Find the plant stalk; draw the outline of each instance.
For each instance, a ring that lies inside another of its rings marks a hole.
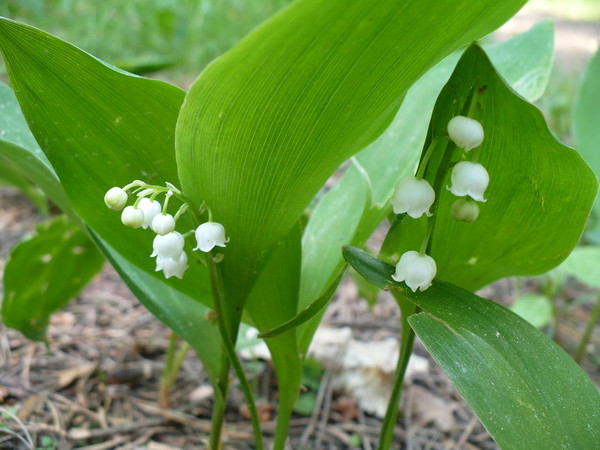
[[[175,333],[171,332],[165,362],[165,366],[161,375],[159,391],[159,397],[158,401],[161,408],[168,408],[169,404],[169,400],[168,398],[169,392],[181,368],[190,347],[188,343],[184,341],[178,351],[177,348],[177,343],[178,337]]]
[[[211,417],[210,445],[210,449],[215,450],[221,450],[222,446],[221,438],[224,420],[229,384],[229,374],[231,366],[227,353],[223,348],[221,362],[221,369],[217,385],[218,390],[215,393],[215,401]]]
[[[399,294],[393,293],[400,306],[401,312],[401,336],[399,356],[394,376],[392,393],[388,405],[380,434],[380,438],[378,446],[378,450],[386,450],[390,448],[392,442],[394,430],[397,418],[400,400],[402,392],[404,378],[410,357],[414,344],[415,334],[408,322],[408,317],[418,311],[416,305],[404,298]]]
[[[225,352],[238,378],[248,406],[255,439],[255,445],[258,450],[262,450],[264,447],[258,413],[252,392],[240,361],[235,350],[235,335],[231,332],[225,319],[225,310],[216,265],[212,253],[208,253],[206,259],[211,279],[211,283],[213,298],[219,330],[223,343]]]
[[[585,354],[586,348],[591,336],[594,327],[596,323],[600,317],[600,296],[598,296],[595,303],[583,334],[581,338],[577,349],[575,354],[574,359],[579,364]]]

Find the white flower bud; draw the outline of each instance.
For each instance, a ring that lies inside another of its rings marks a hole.
[[[134,228],[139,228],[142,224],[144,219],[143,212],[139,209],[132,206],[127,206],[123,211],[121,216],[121,220],[124,225]]]
[[[195,234],[197,242],[197,247],[193,250],[200,250],[204,252],[209,252],[216,246],[225,247],[225,245],[229,240],[225,235],[225,229],[220,223],[212,222],[206,222],[197,227]]]
[[[451,208],[451,213],[454,219],[460,221],[468,222],[472,222],[476,220],[480,212],[479,207],[476,202],[465,198],[458,198],[453,204]]]
[[[396,281],[400,282],[404,281],[410,289],[414,292],[419,288],[422,292],[431,285],[432,281],[436,274],[437,270],[435,262],[429,255],[421,255],[416,251],[408,251],[401,256],[396,266],[396,271],[392,278]]]
[[[477,201],[484,202],[487,200],[483,197],[489,183],[489,176],[485,168],[480,164],[467,161],[463,161],[456,164],[452,170],[451,179],[451,185],[448,189],[456,196],[462,197],[467,195]]]
[[[435,192],[427,180],[419,180],[411,176],[400,180],[396,186],[392,200],[393,210],[395,214],[407,213],[411,217],[416,219],[420,217],[424,214],[431,216],[429,210],[435,199]]]
[[[153,231],[160,235],[164,235],[169,233],[173,231],[175,227],[175,221],[172,215],[168,214],[157,214],[152,221],[151,227]]]
[[[112,210],[119,211],[123,209],[127,202],[128,198],[127,193],[122,189],[118,187],[113,187],[107,191],[104,197],[105,204]]]
[[[145,197],[139,201],[138,208],[143,211],[143,221],[142,228],[147,229],[151,225],[153,220],[155,216],[161,213],[161,206],[159,202],[155,200],[151,200]]]
[[[459,115],[452,118],[448,124],[448,132],[451,139],[458,147],[463,148],[468,152],[470,150],[478,146],[482,143],[484,136],[484,132],[481,124],[476,120]]]
[[[188,267],[188,258],[186,253],[182,252],[180,257],[178,260],[171,258],[163,258],[157,257],[157,262],[156,271],[162,270],[164,274],[167,279],[173,276],[182,279],[185,271]]]
[[[183,236],[178,232],[172,232],[163,236],[158,234],[154,239],[153,244],[153,253],[149,256],[153,257],[157,257],[164,260],[171,258],[177,261],[181,258],[185,242]]]

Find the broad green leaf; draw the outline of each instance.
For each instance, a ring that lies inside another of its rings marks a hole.
[[[92,237],[96,243],[140,302],[157,318],[192,346],[202,362],[207,373],[213,382],[217,379],[221,360],[221,341],[216,321],[210,309],[186,294],[167,285],[134,265],[126,258],[121,255],[92,231]]]
[[[553,312],[552,302],[545,295],[529,294],[524,294],[517,297],[514,303],[510,306],[510,310],[517,314],[531,324],[537,328],[541,328],[548,324],[552,318]]]
[[[501,2],[453,2],[384,0],[380,1],[302,0],[293,4],[255,30],[231,50],[208,66],[194,84],[187,96],[178,121],[176,142],[179,173],[184,192],[196,202],[206,201],[213,211],[215,219],[224,224],[231,237],[221,269],[231,305],[240,306],[273,244],[285,236],[331,173],[346,159],[374,140],[391,122],[407,90],[421,75],[450,52],[492,31],[515,13],[524,2],[520,0]]]
[[[2,306],[2,319],[7,326],[19,330],[29,339],[38,341],[45,340],[45,333],[50,315],[64,307],[90,280],[102,267],[104,259],[83,231],[63,215],[37,227],[35,236],[19,244],[13,248],[4,272],[4,298]]]
[[[301,257],[301,228],[298,223],[285,239],[277,243],[276,249],[261,274],[253,289],[246,305],[246,309],[257,329],[261,332],[269,330],[289,320],[296,315],[298,297]],[[277,427],[281,430],[277,438],[285,440],[287,427],[293,407],[299,393],[302,373],[302,360],[297,344],[296,329],[265,341],[270,351],[278,382],[278,404]],[[276,443],[283,448],[284,440]]]
[[[573,124],[573,130],[576,142],[579,147],[580,153],[594,171],[597,177],[600,177],[600,126],[598,126],[600,120],[600,48],[590,61],[584,75],[579,94],[579,98],[575,108]],[[597,211],[600,203],[597,199],[595,206]]]
[[[383,135],[355,157],[362,171],[354,165],[349,167],[340,181],[325,194],[312,213],[303,237],[303,265],[301,283],[300,305],[306,305],[321,294],[342,267],[341,245],[363,246],[373,231],[391,212],[390,199],[395,185],[401,178],[414,172],[426,135],[428,122],[437,96],[450,75],[460,56],[455,52],[431,69],[409,90],[395,119]],[[552,68],[552,52],[553,30],[551,22],[545,21],[535,26],[530,30],[508,41],[491,46],[491,58],[499,67],[502,76],[525,97],[532,101],[539,97]],[[315,327],[310,324],[303,331],[303,345],[309,345]],[[374,205],[364,204],[362,199],[370,197]]]
[[[582,246],[576,248],[569,256],[556,270],[560,274],[573,277],[585,284],[596,289],[600,289],[600,246]]]
[[[503,307],[453,285],[435,280],[431,287],[423,292],[413,292],[403,284],[390,279],[395,267],[375,258],[356,248],[346,248],[343,255],[353,267],[370,281],[384,288],[394,290],[416,304],[423,311],[409,317],[409,323],[430,353],[452,381],[501,448],[519,449],[542,448],[597,448],[600,443],[600,393],[583,371],[559,346],[520,317]]]
[[[46,197],[41,189],[31,183],[21,170],[0,156],[0,183],[13,186],[20,190],[23,194],[29,198],[43,215],[46,217],[48,216],[48,205]],[[2,151],[3,143],[0,142],[0,155]]]
[[[32,182],[40,188],[55,203],[65,212],[72,216],[72,213],[66,195],[54,170],[32,135],[20,109],[16,98],[12,90],[0,82],[0,161],[4,160],[8,164],[16,168]]]
[[[512,275],[534,275],[548,271],[565,259],[580,237],[598,188],[595,176],[576,151],[559,143],[549,131],[539,110],[516,95],[497,74],[483,51],[478,46],[471,46],[465,53],[436,103],[428,133],[427,147],[432,136],[445,136],[449,119],[461,113],[472,89],[478,92],[478,105],[475,118],[483,124],[486,136],[481,146],[479,162],[487,169],[491,180],[486,193],[487,203],[480,203],[480,217],[473,223],[455,222],[449,211],[456,198],[444,187],[450,184],[450,173],[446,174],[438,197],[439,204],[430,252],[438,267],[438,277],[470,290],[475,290],[497,279]],[[394,260],[407,250],[418,249],[425,233],[426,217],[416,220],[404,220],[388,237],[385,247]],[[425,176],[432,184],[442,158],[442,154],[434,154]],[[460,150],[455,150],[453,162],[460,158]]]
[[[103,201],[104,193],[112,186],[122,186],[136,179],[158,184],[170,182],[178,185],[174,149],[174,128],[185,92],[163,82],[141,78],[114,69],[84,52],[37,29],[5,19],[0,19],[0,50],[4,57],[15,93],[33,134],[59,176],[73,208],[91,230],[120,271],[128,274],[129,284],[144,283],[135,290],[156,313],[160,311],[159,305],[165,300],[160,293],[171,288],[180,293],[184,306],[157,314],[193,345],[207,366],[214,367],[214,358],[218,358],[220,348],[211,344],[200,351],[201,331],[191,334],[180,324],[192,322],[192,327],[201,327],[202,317],[191,314],[185,303],[189,299],[211,305],[211,298],[206,267],[194,260],[191,243],[186,247],[190,260],[190,266],[183,280],[172,278],[166,281],[161,273],[155,273],[155,261],[150,258],[154,234],[149,230],[133,230],[121,225],[119,214],[108,210]],[[184,215],[177,228],[185,232],[192,227]]]
[[[85,223],[117,252],[126,256],[130,262],[165,283],[207,304],[211,304],[206,271],[203,265],[191,263],[183,281],[173,278],[165,281],[162,273],[154,274],[155,263],[149,256],[152,250],[153,233],[148,230],[134,230],[121,225],[119,214],[107,209],[103,201],[104,194],[112,186],[123,186],[138,178],[159,185],[169,181],[178,185],[174,149],[174,132],[177,115],[184,97],[184,91],[163,82],[142,78],[116,70],[73,46],[34,28],[5,19],[0,19],[0,50],[4,57],[14,90],[30,128],[59,177],[73,209]],[[185,214],[177,228],[184,232],[193,227]]]
[[[530,102],[538,100],[544,92],[548,83],[554,60],[554,28],[552,20],[545,20],[540,22],[525,33],[520,34],[505,42],[484,46],[485,51],[500,74],[515,91]]]

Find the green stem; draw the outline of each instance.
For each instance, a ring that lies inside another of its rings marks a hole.
[[[404,378],[406,370],[414,344],[415,334],[408,322],[408,317],[418,311],[416,305],[397,294],[396,299],[400,305],[401,311],[401,339],[399,356],[394,376],[393,387],[392,393],[390,398],[381,430],[378,450],[386,450],[390,448],[393,438],[393,433],[397,418],[400,400],[402,392]]]
[[[206,259],[211,279],[211,284],[214,303],[219,331],[221,335],[225,352],[234,369],[247,403],[254,434],[256,448],[260,450],[264,448],[258,413],[252,392],[240,361],[236,353],[234,336],[225,320],[225,308],[223,302],[216,263],[213,259],[212,253],[208,252]]]
[[[213,408],[211,419],[211,428],[209,445],[211,450],[220,450],[222,446],[221,438],[224,420],[224,416],[226,407],[226,400],[228,395],[230,364],[229,358],[226,351],[222,351],[221,368],[217,385],[218,391],[215,392],[215,402]]]
[[[429,161],[433,153],[439,142],[442,137],[438,136],[432,140],[424,155],[419,164],[419,166],[415,177],[417,180],[421,180],[427,167]]]
[[[177,350],[177,343],[178,337],[175,333],[171,332],[170,338],[165,360],[165,366],[161,375],[159,391],[159,405],[163,408],[168,408],[168,394],[181,368],[190,347],[188,343],[184,341],[179,349]]]
[[[575,354],[574,359],[578,364],[585,354],[586,348],[591,336],[594,327],[596,323],[600,317],[600,295],[597,299],[587,323],[586,328],[582,336]]]
[[[288,366],[289,373],[295,378],[292,382],[288,380],[288,384],[294,391],[290,393],[280,392],[279,397],[276,426],[273,446],[273,450],[284,450],[288,435],[289,425],[295,402],[298,397],[300,390],[302,374],[302,363],[298,366],[294,367]]]

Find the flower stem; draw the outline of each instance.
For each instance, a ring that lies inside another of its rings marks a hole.
[[[579,364],[585,354],[586,348],[591,336],[594,327],[596,323],[600,317],[600,296],[598,296],[587,323],[586,327],[582,336],[575,354],[574,359]]]
[[[223,348],[221,362],[221,369],[217,383],[217,390],[215,393],[215,401],[213,408],[211,419],[211,428],[209,445],[212,450],[220,450],[222,447],[221,438],[223,426],[226,401],[228,395],[229,381],[229,373],[231,365],[226,351]]]
[[[390,449],[393,437],[393,433],[397,418],[400,400],[402,392],[404,378],[410,357],[414,344],[415,334],[408,322],[408,317],[418,311],[417,306],[403,297],[398,293],[393,293],[400,306],[401,312],[401,336],[399,356],[394,376],[393,389],[388,405],[380,434],[380,439],[378,446],[378,450],[385,450]]]
[[[169,401],[168,396],[170,390],[181,368],[190,347],[188,343],[184,341],[179,349],[177,351],[177,343],[178,337],[175,333],[171,332],[165,362],[165,366],[161,375],[159,391],[159,406],[162,408],[168,408]]]
[[[234,330],[230,330],[225,318],[225,310],[217,270],[217,266],[210,251],[207,255],[206,260],[210,275],[214,303],[217,319],[217,321],[225,352],[234,369],[247,403],[254,434],[256,448],[260,450],[264,448],[258,413],[252,392],[240,361],[235,350]]]
[[[436,136],[431,142],[419,164],[415,177],[418,181],[422,179],[426,169],[429,161],[434,150],[438,145],[439,141],[443,138],[440,136]]]

